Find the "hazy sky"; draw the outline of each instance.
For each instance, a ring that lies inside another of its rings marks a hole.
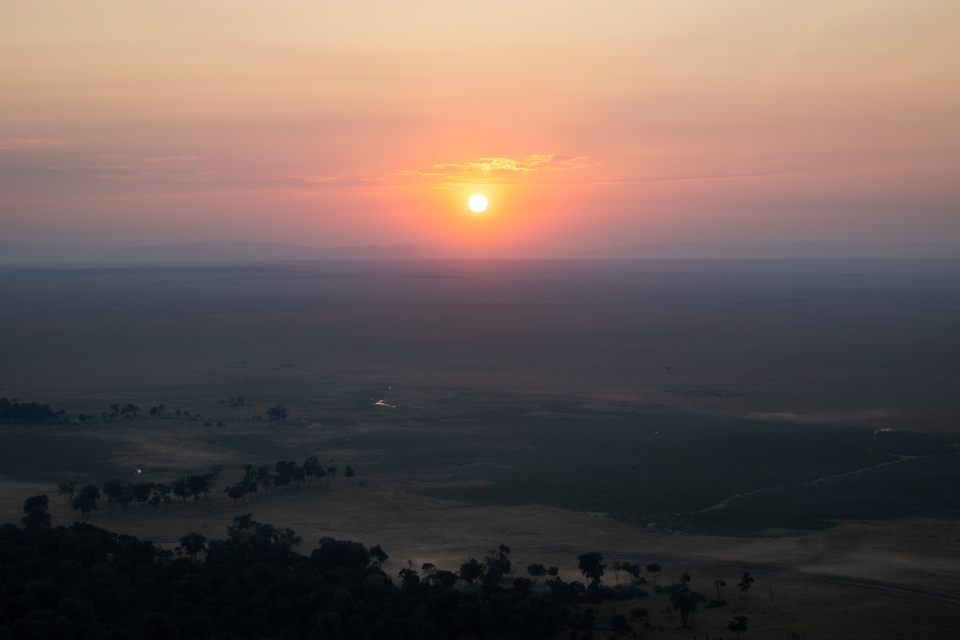
[[[75,2],[10,0],[0,3],[0,240],[55,243],[148,244],[201,240],[269,240],[323,246],[431,241],[530,242],[567,248],[592,248],[636,242],[746,239],[872,241],[960,240],[960,4],[957,0],[578,2],[517,0],[350,2],[228,0]],[[476,192],[491,201],[484,215],[472,215],[465,203]]]

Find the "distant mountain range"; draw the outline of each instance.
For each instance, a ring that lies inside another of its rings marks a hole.
[[[515,244],[473,248],[453,247],[446,251],[414,244],[387,246],[356,246],[320,248],[292,244],[248,241],[212,241],[103,249],[92,249],[6,243],[0,243],[0,264],[143,263],[351,260],[416,260],[474,258],[510,259],[571,259],[592,260],[683,259],[925,259],[960,259],[960,242],[940,242],[876,244],[817,242],[778,242],[746,241],[634,244],[588,251],[563,250],[528,244]]]

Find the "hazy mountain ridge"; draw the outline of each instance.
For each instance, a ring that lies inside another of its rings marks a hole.
[[[0,243],[0,264],[140,263],[287,261],[314,260],[417,260],[463,258],[482,259],[624,260],[759,259],[960,259],[960,242],[934,242],[879,244],[825,242],[725,241],[676,243],[641,243],[587,251],[564,250],[531,244],[492,245],[480,247],[428,247],[417,244],[349,246],[321,248],[286,243],[246,241],[211,241],[100,249],[7,243]]]

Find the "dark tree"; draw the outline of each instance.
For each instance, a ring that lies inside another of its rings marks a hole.
[[[75,491],[76,481],[73,481],[59,485],[59,495],[64,495],[68,496],[68,501],[71,501],[73,499]]]
[[[547,572],[548,576],[553,577],[558,577],[559,573],[559,571],[558,567],[549,567]]]
[[[654,575],[654,584],[656,584],[657,577],[657,573],[661,571],[662,567],[659,564],[654,563],[646,565],[646,570]]]
[[[528,578],[519,576],[513,579],[513,585],[518,594],[520,594],[525,597],[531,593],[533,589],[533,582]]]
[[[348,465],[345,470],[345,476],[348,480],[348,483],[354,476],[355,478],[355,473],[351,466]]]
[[[18,422],[38,423],[45,422],[54,418],[57,414],[47,404],[41,405],[35,402],[25,402],[23,403],[11,402],[6,398],[0,398],[0,421],[6,420]]]
[[[616,614],[610,618],[610,626],[614,631],[615,635],[624,635],[633,631],[624,615],[620,614]]]
[[[245,488],[239,484],[227,488],[227,495],[234,500],[234,504],[237,505],[237,500],[242,498],[245,496],[246,492]]]
[[[736,585],[741,590],[743,594],[743,599],[746,603],[748,592],[751,587],[751,585],[755,580],[748,572],[744,572],[741,579],[741,582]]]
[[[470,558],[467,562],[463,563],[460,568],[459,575],[460,579],[470,585],[472,585],[480,578],[484,575],[484,568],[476,559]]]
[[[674,585],[670,594],[670,601],[673,609],[679,611],[681,618],[683,628],[688,628],[689,616],[691,612],[695,612],[697,607],[697,603],[688,586],[690,579],[690,575],[684,574],[680,580]]]
[[[210,472],[212,476],[217,482],[218,493],[222,492],[221,491],[220,482],[220,476],[222,472],[222,468],[219,464],[212,467]]]
[[[119,414],[121,409],[120,404],[117,403],[110,406],[110,409],[113,414]]]
[[[137,406],[131,403],[129,403],[119,411],[122,413],[127,413],[131,414],[135,417],[136,415],[141,409]]]
[[[302,466],[307,477],[310,478],[315,478],[319,479],[322,475],[322,467],[317,457],[313,456],[304,461]]]
[[[274,486],[284,487],[289,486],[294,480],[294,471],[297,466],[294,461],[278,461],[275,466],[276,475],[274,479]]]
[[[729,631],[737,633],[737,640],[739,640],[741,631],[746,633],[748,625],[748,618],[744,616],[735,616],[729,624],[727,628]]]
[[[266,411],[266,414],[270,422],[279,421],[283,423],[288,416],[288,411],[283,405],[278,403]]]
[[[94,485],[87,485],[82,488],[79,495],[84,495],[90,498],[95,501],[99,500],[101,498],[101,494],[98,488]]]
[[[292,472],[292,477],[298,488],[300,487],[301,483],[306,482],[306,475],[305,471],[302,466],[298,465],[294,465]]]
[[[46,495],[30,497],[26,501],[23,510],[26,515],[21,520],[22,524],[27,528],[40,527],[45,528],[49,528],[51,524],[51,515],[47,512],[49,505],[49,501]]]
[[[543,577],[547,574],[547,570],[544,565],[535,563],[528,566],[527,569],[528,574],[534,577],[534,581],[538,583],[539,579]]]
[[[615,561],[611,564],[611,568],[614,573],[615,577],[615,581],[618,586],[619,583],[618,575],[620,571],[624,569],[624,565],[619,561]]]
[[[370,558],[379,569],[384,561],[385,562],[388,558],[388,555],[383,551],[380,545],[376,545],[369,549],[369,554]]]
[[[330,486],[331,480],[335,477],[338,470],[338,466],[332,465],[327,467],[328,481],[328,486]]]
[[[715,585],[717,592],[717,597],[719,601],[721,598],[720,588],[722,587],[726,587],[727,585],[726,581],[720,580],[715,580]]]
[[[181,478],[174,481],[172,488],[172,493],[184,502],[182,503],[186,506],[186,499],[190,494],[190,487],[186,478]]]
[[[599,585],[607,565],[602,564],[603,560],[602,554],[595,552],[579,555],[579,569],[582,575],[591,581],[591,586]]]
[[[103,492],[107,497],[109,505],[119,504],[118,501],[119,498],[125,490],[124,482],[119,479],[114,479],[103,484]]]
[[[88,519],[90,512],[97,509],[97,505],[96,500],[92,498],[89,494],[82,493],[72,500],[71,506],[73,510],[79,510],[85,519]]]
[[[136,502],[143,503],[145,507],[148,500],[149,500],[155,486],[151,481],[150,483],[139,483],[133,486],[132,491],[133,497]]]
[[[190,556],[192,560],[196,560],[197,554],[206,549],[206,537],[200,534],[194,533],[190,533],[179,539],[180,545],[176,550],[181,550],[185,553]]]
[[[269,465],[263,465],[257,469],[255,473],[255,478],[264,488],[265,492],[269,492],[270,487],[273,486],[275,477],[274,476]]]

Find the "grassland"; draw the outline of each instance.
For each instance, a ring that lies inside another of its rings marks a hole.
[[[0,426],[0,517],[16,522],[25,496],[53,492],[58,482],[163,481],[221,465],[224,485],[236,481],[243,464],[308,458],[356,469],[358,482],[271,493],[237,506],[220,493],[197,505],[172,506],[168,514],[138,507],[125,515],[101,505],[92,522],[171,545],[190,530],[216,536],[241,512],[300,532],[309,546],[325,534],[385,545],[394,574],[408,558],[451,567],[501,541],[515,547],[518,561],[559,565],[568,579],[577,574],[569,553],[600,549],[604,554],[663,559],[674,574],[689,562],[838,577],[960,595],[960,407],[953,396],[960,379],[960,278],[955,270],[873,273],[803,269],[790,272],[647,270],[619,265],[572,270],[556,265],[457,265],[372,265],[0,271],[0,395],[50,403],[68,413],[63,424]],[[752,637],[943,637],[956,605],[770,574],[759,587],[774,590],[748,607]],[[651,637],[690,637],[665,610],[662,596],[650,596]],[[733,612],[731,607],[697,613],[696,628],[716,638]],[[706,592],[714,577],[731,581],[731,570],[692,568],[695,590]],[[113,402],[139,404],[143,410],[137,419],[100,417]],[[276,401],[291,409],[284,425],[257,420]],[[77,514],[55,497],[54,522],[69,523]],[[145,410],[160,403],[183,414],[152,418]],[[226,401],[244,395],[242,408]]]

